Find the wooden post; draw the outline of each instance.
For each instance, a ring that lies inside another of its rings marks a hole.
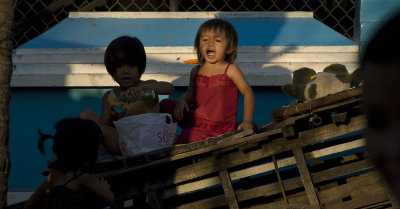
[[[293,149],[294,156],[296,160],[303,184],[309,200],[311,206],[318,206],[319,208],[319,201],[313,185],[311,177],[307,167],[303,152],[301,147],[298,147]]]
[[[283,183],[281,179],[279,171],[279,166],[278,168],[277,162],[274,155],[272,155],[272,159],[274,164],[275,171],[277,176],[280,187],[283,197],[285,203],[287,204],[289,203],[287,198],[286,195]]]
[[[88,4],[79,9],[78,11],[90,11],[97,7],[103,6],[107,3],[106,0],[93,0],[95,1],[91,2]]]
[[[156,192],[157,191],[151,190],[153,191],[149,191],[146,195],[147,200],[151,209],[162,209],[163,207],[161,202]]]
[[[181,1],[182,0],[170,0],[170,11],[173,12],[178,11],[179,9],[179,5]]]
[[[218,172],[221,180],[226,199],[230,209],[239,209],[236,196],[232,186],[230,177],[227,171],[228,170],[223,170]]]
[[[11,91],[10,88],[10,84],[12,73],[12,64],[11,51],[13,47],[12,44],[12,35],[14,11],[16,1],[8,0],[0,0],[0,208],[6,208],[7,203],[8,179],[10,166],[9,151],[9,104]]]

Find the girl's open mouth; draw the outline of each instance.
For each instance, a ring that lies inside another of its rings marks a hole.
[[[207,55],[210,56],[215,56],[215,51],[211,50],[207,50]]]

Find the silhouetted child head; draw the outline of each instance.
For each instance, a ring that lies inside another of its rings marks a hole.
[[[44,141],[50,138],[53,138],[53,152],[56,154],[57,158],[53,165],[56,168],[63,170],[75,170],[83,168],[95,163],[97,159],[100,142],[102,139],[102,132],[96,123],[90,120],[75,118],[65,118],[56,123],[55,128],[56,128],[56,132],[55,136],[39,133],[41,135],[38,146],[40,151],[44,154]]]
[[[400,16],[398,15],[386,23],[375,35],[371,40],[368,45],[361,60],[361,71],[363,83],[363,107],[366,115],[367,123],[366,137],[367,141],[367,150],[371,160],[378,170],[379,170],[398,199],[400,199],[400,101],[399,93],[400,87]]]
[[[137,66],[140,76],[144,73],[146,65],[146,55],[144,47],[142,43],[139,39],[135,37],[126,36],[122,36],[113,40],[108,46],[105,52],[104,61],[107,71],[113,78],[116,72],[116,69],[124,65],[132,66]]]
[[[226,38],[227,40],[227,44],[225,61],[227,61],[233,63],[235,60],[237,56],[238,44],[238,36],[236,31],[232,24],[225,20],[216,18],[217,19],[212,19],[205,22],[200,26],[196,34],[194,46],[197,53],[198,60],[202,63],[205,61],[200,49],[201,36],[205,33],[210,31],[216,33],[225,33]]]

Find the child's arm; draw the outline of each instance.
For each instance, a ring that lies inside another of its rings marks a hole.
[[[106,125],[113,126],[113,121],[117,120],[120,118],[125,116],[127,111],[128,110],[117,112],[119,111],[116,111],[112,110],[112,108],[109,103],[108,100],[110,93],[109,91],[103,95],[102,102],[102,111],[99,119],[99,123]]]
[[[233,81],[244,98],[244,111],[243,120],[241,124],[239,124],[238,129],[243,129],[245,130],[254,128],[253,127],[253,120],[255,104],[255,100],[253,92],[250,86],[244,76],[240,70],[237,66],[232,64],[229,69],[227,73],[231,80]]]
[[[154,90],[156,94],[163,95],[168,95],[172,94],[174,90],[174,86],[170,83],[169,82],[165,82],[153,80],[150,80],[146,81],[142,81],[140,86],[144,89],[141,90]]]
[[[24,206],[24,209],[27,209],[36,208],[36,206],[39,202],[41,198],[45,195],[46,189],[50,188],[50,182],[46,179],[35,191],[31,196],[27,202]]]
[[[178,101],[174,110],[174,117],[178,120],[182,120],[184,116],[184,112],[187,111],[189,111],[189,106],[190,104],[194,104],[195,97],[194,96],[194,79],[197,71],[197,67],[195,67],[191,69],[190,80],[189,84],[188,89],[178,100]]]
[[[153,80],[149,80],[145,81],[141,81],[139,85],[132,87],[128,88],[125,92],[121,92],[121,97],[132,98],[136,99],[140,96],[136,93],[140,91],[150,90],[154,90],[155,94],[158,95],[167,95],[172,94],[174,90],[174,86],[171,84],[172,83]]]
[[[114,200],[114,195],[112,191],[110,190],[110,186],[104,179],[100,178],[99,178],[94,174],[88,174],[86,173],[81,176],[78,179],[80,183],[81,184],[86,187],[94,193],[94,194],[108,203],[112,203]]]

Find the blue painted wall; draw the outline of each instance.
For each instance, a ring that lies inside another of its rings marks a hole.
[[[196,33],[199,26],[208,19],[197,18],[193,19],[131,19],[109,18],[68,18],[40,36],[20,47],[21,48],[82,48],[105,47],[115,38],[122,35],[129,35],[138,37],[146,47],[173,46],[193,46]],[[228,20],[233,24],[239,34],[239,46],[320,46],[343,45],[355,45],[355,43],[313,18],[229,18]]]
[[[368,41],[385,22],[391,17],[400,11],[400,0],[359,0],[360,2],[360,44],[362,50],[368,43]]]

